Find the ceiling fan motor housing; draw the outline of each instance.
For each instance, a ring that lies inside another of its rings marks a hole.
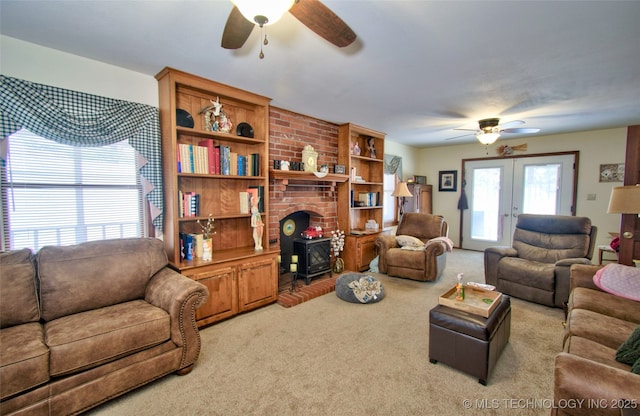
[[[487,119],[479,120],[479,126],[480,130],[487,132],[491,132],[493,129],[499,125],[499,119],[497,118],[491,118]]]

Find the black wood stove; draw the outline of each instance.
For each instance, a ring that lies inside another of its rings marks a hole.
[[[322,275],[328,271],[331,275],[330,254],[331,247],[330,244],[331,238],[322,238],[310,239],[296,238],[294,241],[293,253],[298,255],[298,276],[303,277],[306,285],[309,285],[312,278]]]

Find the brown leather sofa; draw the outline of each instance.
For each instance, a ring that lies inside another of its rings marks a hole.
[[[569,216],[522,214],[518,216],[512,247],[496,246],[484,250],[485,283],[495,286],[498,291],[515,297],[549,306],[562,307],[569,297],[569,269],[572,264],[590,264],[594,249],[597,230],[589,218]]]
[[[207,300],[208,293],[206,287],[169,269],[162,241],[150,238],[135,238],[92,242],[66,247],[47,246],[35,255],[28,249],[0,253],[0,415],[63,415],[79,413],[169,373],[187,374],[192,368],[200,353],[200,337],[195,321],[195,309]]]
[[[630,372],[630,366],[616,361],[616,351],[640,323],[640,303],[601,291],[593,282],[593,276],[600,266],[586,265],[572,265],[570,271],[571,294],[568,303],[568,313],[563,345],[563,351],[556,356],[554,376],[554,397],[555,405],[551,415],[616,415],[627,414],[620,409],[627,403],[627,411],[631,412],[640,410],[640,375]]]
[[[378,263],[379,271],[390,276],[401,277],[421,281],[434,281],[440,277],[446,267],[446,252],[451,250],[443,243],[429,244],[429,240],[439,237],[446,237],[448,233],[448,225],[442,216],[423,213],[405,213],[397,227],[396,235],[382,235],[376,241],[379,257]],[[427,246],[419,250],[403,250],[397,240],[396,236],[410,236],[415,237]]]

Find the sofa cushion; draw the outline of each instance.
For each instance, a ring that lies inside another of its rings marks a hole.
[[[129,238],[123,239],[107,240],[83,243],[75,246],[48,246],[41,249],[37,256],[38,274],[40,281],[40,298],[43,320],[48,321],[76,313],[93,310],[131,300],[144,298],[146,286],[150,278],[168,264],[162,241],[152,238]]]
[[[554,264],[531,261],[516,257],[505,257],[499,262],[498,269],[498,280],[503,280],[512,281],[524,286],[529,287],[538,288],[543,290],[553,292],[555,285],[555,268]]]
[[[564,346],[564,352],[579,356],[596,362],[627,371],[629,370],[629,366],[615,360],[616,351],[614,348],[610,348],[595,341],[576,336],[570,336]]]
[[[10,396],[44,383],[49,380],[49,352],[44,340],[42,325],[34,322],[10,327],[0,330],[0,399],[4,399]]]
[[[628,338],[638,325],[634,323],[612,317],[587,310],[581,309],[572,309],[569,314],[566,327],[564,341],[570,336],[577,336],[589,339],[595,341],[611,348],[616,349]]]
[[[387,267],[392,266],[420,270],[424,269],[426,261],[426,252],[423,250],[414,251],[408,250],[404,250],[401,248],[393,248],[388,250],[386,257],[387,261]]]
[[[583,309],[588,310],[638,324],[640,324],[640,302],[635,301],[623,298],[597,290],[581,287],[576,287],[571,293],[568,303],[569,309]]]
[[[40,311],[37,296],[36,279],[35,275],[34,256],[30,249],[25,249],[0,253],[0,298],[0,328],[32,322],[37,322],[40,318]]]
[[[170,338],[170,317],[165,311],[142,300],[128,302],[80,313],[67,316],[46,323],[44,327],[46,342],[50,349],[50,376],[59,376],[98,366],[143,349],[162,343]]]
[[[638,326],[631,334],[625,342],[621,344],[616,353],[616,360],[629,365],[633,365],[640,357],[640,326]]]

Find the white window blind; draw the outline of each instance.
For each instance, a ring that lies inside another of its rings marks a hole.
[[[144,220],[143,200],[136,160],[135,150],[125,141],[102,147],[78,147],[61,144],[38,136],[24,129],[15,133],[8,138],[8,157],[2,172],[2,193],[3,249],[18,249],[26,247],[37,250],[46,245],[68,245],[103,239],[142,236]]]

